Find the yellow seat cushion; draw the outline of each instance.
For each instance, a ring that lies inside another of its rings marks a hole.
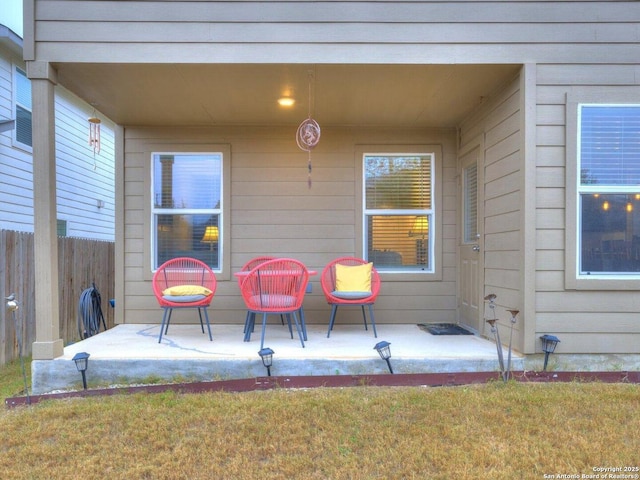
[[[211,290],[203,286],[197,285],[177,285],[163,290],[163,295],[168,296],[184,296],[201,295],[208,296],[213,292]]]
[[[349,292],[371,292],[371,273],[373,264],[371,263],[354,266],[349,266],[338,264],[335,265],[336,279],[336,291]]]

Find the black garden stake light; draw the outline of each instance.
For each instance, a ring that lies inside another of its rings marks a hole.
[[[88,365],[88,360],[91,354],[84,352],[76,353],[73,359],[79,372],[81,372],[84,390],[88,389],[87,388],[86,376],[86,372]]]
[[[268,376],[270,377],[271,373],[270,369],[272,365],[272,361],[274,352],[271,348],[266,347],[261,349],[258,353],[260,356],[262,360],[263,365],[266,367]]]
[[[545,358],[544,363],[543,370],[546,371],[548,362],[549,355],[554,352],[557,345],[560,341],[556,336],[545,334],[540,337],[542,344],[542,349],[545,354]]]
[[[390,372],[392,374],[394,373],[391,365],[389,360],[391,356],[390,349],[390,343],[386,341],[382,341],[375,344],[374,348],[379,354],[382,359],[386,361]]]

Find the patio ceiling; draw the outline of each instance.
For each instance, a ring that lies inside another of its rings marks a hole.
[[[358,65],[242,64],[57,64],[58,82],[120,125],[297,125],[308,116],[309,100],[309,78],[312,78],[312,115],[323,126],[437,127],[444,128],[456,127],[480,103],[516,74],[520,65]],[[286,94],[296,99],[294,107],[286,110],[278,106],[277,99]]]

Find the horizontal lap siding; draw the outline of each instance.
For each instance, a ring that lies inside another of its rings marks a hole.
[[[407,23],[419,18],[428,23],[457,23],[461,22],[480,23],[531,23],[537,21],[548,23],[577,22],[593,22],[595,17],[601,22],[624,20],[631,21],[640,18],[640,10],[633,8],[632,2],[588,1],[581,2],[575,1],[563,2],[518,0],[506,1],[389,1],[312,1],[252,1],[229,1],[225,2],[176,0],[172,1],[71,0],[37,0],[37,16],[42,19],[79,21],[99,18],[122,22],[129,20],[162,22],[169,18],[174,22],[211,22],[220,21],[233,22],[242,21],[262,23],[267,22],[342,22],[384,21],[390,23]]]
[[[522,204],[523,198],[521,165],[523,161],[521,124],[521,95],[519,78],[514,80],[477,112],[463,123],[460,133],[463,147],[479,136],[484,137],[484,150],[479,167],[484,169],[484,184],[479,186],[482,190],[484,198],[484,215],[482,228],[484,235],[484,295],[492,293],[497,295],[496,316],[505,327],[509,325],[507,309],[523,309],[523,260]],[[524,351],[522,322],[533,321],[521,317],[514,329],[513,346],[520,351]]]
[[[49,61],[126,62],[131,61],[200,63],[217,62],[309,62],[309,54],[316,63],[422,62],[447,63],[522,63],[523,59],[545,58],[568,63],[588,60],[605,63],[639,54],[637,44],[640,34],[633,22],[640,20],[640,4],[636,2],[459,1],[443,2],[339,2],[325,1],[261,2],[36,0],[34,34],[37,46],[26,45],[27,59],[33,58],[33,52]]]
[[[564,291],[564,260],[565,158],[566,138],[564,105],[566,93],[596,87],[602,91],[627,91],[638,99],[640,44],[640,2],[463,1],[441,2],[262,2],[35,0],[35,45],[25,45],[26,58],[50,61],[129,62],[238,63],[253,62],[348,63],[537,63],[536,176],[536,308],[539,333],[564,333],[562,351],[588,352],[600,349],[638,351],[637,335],[619,336],[636,307],[621,307],[619,301],[628,306],[634,292],[588,292],[596,301],[584,303],[585,292]],[[249,234],[252,224],[269,231],[269,220],[286,226],[290,236],[293,224],[309,225],[309,215],[326,227],[329,235],[311,250],[305,246],[310,240],[300,233],[290,244],[313,266],[322,265],[332,254],[353,249],[356,240],[350,230],[348,217],[354,212],[356,199],[347,195],[355,175],[349,166],[321,167],[323,161],[330,165],[335,156],[348,158],[345,139],[314,152],[314,193],[308,198],[299,179],[295,148],[278,147],[285,141],[276,134],[270,141],[231,135],[234,159],[232,176],[248,178],[253,168],[266,178],[249,185],[232,178],[232,227],[239,250],[231,252],[234,268],[259,247]],[[495,290],[503,307],[515,307],[521,302],[522,290],[512,279],[521,266],[518,262],[523,235],[516,221],[523,198],[519,168],[522,157],[518,102],[504,94],[495,111],[482,107],[485,117],[465,122],[461,132],[462,143],[480,132],[486,134],[485,209],[487,289]],[[155,321],[143,311],[152,304],[141,280],[143,257],[140,246],[145,244],[144,203],[139,194],[147,171],[141,167],[137,149],[146,139],[128,137],[125,190],[131,194],[126,201],[125,277],[133,293],[125,298],[143,317]],[[445,284],[455,291],[455,207],[443,211],[447,239],[443,251]],[[450,296],[435,295],[430,287],[424,296],[424,308],[436,305],[443,318],[451,318]],[[228,315],[240,306],[231,283],[221,287],[221,301]],[[281,165],[263,168],[255,162],[266,147]],[[381,307],[390,310],[403,307],[401,291],[396,296],[380,298]],[[311,296],[314,316],[325,310],[316,288]],[[591,330],[600,321],[609,334],[599,340]],[[173,133],[140,131],[154,141]],[[265,238],[264,245],[277,251],[279,239]],[[341,202],[330,198],[335,191]],[[442,202],[456,203],[446,196]],[[278,213],[265,213],[274,207]]]
[[[565,289],[565,242],[566,172],[565,149],[569,142],[576,142],[576,138],[566,138],[566,95],[570,92],[576,94],[602,91],[601,100],[607,102],[607,93],[628,93],[629,99],[640,99],[640,71],[636,65],[588,65],[537,65],[537,120],[537,178],[536,283],[537,337],[546,333],[556,334],[562,341],[557,351],[564,353],[640,353],[640,301],[636,291],[578,291]]]
[[[522,242],[520,226],[522,196],[520,166],[522,159],[519,111],[520,107],[520,93],[517,80],[503,94],[487,117],[485,130],[484,217],[485,253],[485,293],[495,293],[498,297],[498,303],[506,308],[521,308],[522,297],[520,276],[522,263],[521,254]]]
[[[183,44],[198,43],[290,43],[292,39],[302,43],[326,43],[329,37],[332,43],[356,42],[373,43],[442,43],[444,38],[453,43],[504,43],[507,38],[513,43],[575,43],[628,42],[630,38],[638,39],[637,29],[634,24],[625,25],[593,23],[569,25],[560,29],[549,30],[547,23],[528,23],[525,30],[521,24],[497,23],[488,24],[478,23],[469,23],[452,39],[451,28],[465,22],[439,23],[426,22],[414,23],[379,23],[373,28],[366,31],[358,30],[359,22],[344,22],[327,25],[323,23],[291,23],[287,22],[259,23],[242,22],[220,23],[218,19],[200,23],[190,22],[189,35],[183,36],[184,25],[180,23],[153,22],[147,19],[145,29],[140,29],[140,22],[84,23],[64,21],[43,21],[36,32],[37,40],[45,42],[68,42],[159,43],[171,37],[173,43]],[[409,21],[416,22],[415,16]]]
[[[293,256],[319,272],[311,278],[312,290],[305,298],[305,313],[310,323],[327,323],[329,310],[319,284],[319,274],[326,263],[339,256],[354,255],[362,241],[356,237],[357,207],[361,199],[355,197],[356,185],[355,151],[358,144],[439,144],[443,146],[444,197],[437,199],[445,204],[443,219],[443,259],[443,280],[435,282],[396,282],[383,280],[382,292],[376,304],[376,319],[379,324],[433,321],[455,321],[455,235],[456,209],[455,154],[455,131],[398,130],[377,128],[367,129],[324,129],[320,144],[312,152],[312,188],[307,187],[307,154],[299,149],[295,142],[295,131],[289,128],[221,127],[216,128],[126,128],[125,133],[125,206],[124,269],[126,321],[155,323],[161,321],[161,313],[151,292],[150,275],[143,266],[149,250],[149,234],[144,226],[148,210],[144,194],[149,176],[147,145],[161,143],[170,145],[172,151],[179,151],[179,144],[226,143],[231,147],[230,259],[232,272],[236,272],[247,260],[258,255]],[[212,307],[213,321],[221,323],[243,323],[244,307],[235,277],[228,280],[220,279]],[[346,309],[341,315],[341,322],[361,322],[359,309]],[[177,321],[192,321],[194,316],[187,314],[177,316]]]
[[[0,229],[33,232],[33,191],[32,178],[33,172],[30,152],[12,146],[12,140],[13,131],[9,130],[0,134],[0,152],[2,156],[0,163]],[[4,49],[0,49],[0,120],[14,119],[12,98],[13,94],[13,69],[14,63],[24,69],[23,62],[9,54]]]

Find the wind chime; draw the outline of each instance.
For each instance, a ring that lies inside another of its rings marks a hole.
[[[100,151],[101,142],[100,133],[100,128],[101,120],[95,116],[95,108],[92,116],[88,118],[89,128],[89,140],[88,142],[89,146],[93,148],[94,160],[94,171],[97,167],[95,157]]]
[[[303,121],[299,126],[297,130],[296,137],[297,144],[300,149],[308,153],[308,187],[311,188],[312,184],[312,173],[311,152],[319,142],[321,134],[321,130],[319,125],[312,117],[312,88],[313,72],[309,70],[308,84],[309,88],[308,101],[308,118]]]

